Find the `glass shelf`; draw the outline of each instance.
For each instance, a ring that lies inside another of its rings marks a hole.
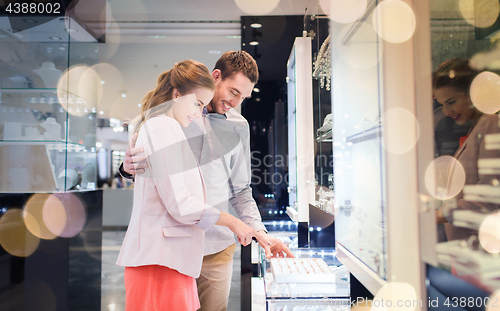
[[[332,142],[332,130],[328,130],[328,131],[317,136],[316,139],[317,142]]]
[[[13,93],[57,93],[58,89],[56,88],[0,88],[0,92]]]
[[[59,140],[19,140],[15,141],[7,140],[0,140],[0,145],[46,145],[49,150],[57,150],[80,151],[84,151],[84,152],[88,151],[85,146],[77,143],[67,142]],[[91,147],[91,151],[95,151],[95,147]]]
[[[379,125],[375,127],[374,127],[362,132],[353,135],[348,137],[346,137],[346,142],[354,144],[374,139],[381,136],[382,127],[383,126]]]

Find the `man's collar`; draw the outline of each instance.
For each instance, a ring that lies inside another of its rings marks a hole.
[[[210,117],[219,118],[223,118],[227,119],[227,115],[225,114],[219,114],[215,112],[211,113],[208,112],[207,107],[206,105],[203,109],[202,114],[203,117],[207,117],[205,116],[210,115]]]

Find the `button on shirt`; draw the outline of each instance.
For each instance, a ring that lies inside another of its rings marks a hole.
[[[266,229],[262,223],[259,211],[252,195],[251,184],[251,176],[250,137],[248,121],[232,108],[224,115],[207,112],[205,106],[202,118],[196,119],[187,127],[183,129],[192,150],[198,160],[203,174],[207,192],[207,204],[212,206],[221,211],[228,212],[229,205],[232,206],[242,221],[257,231]],[[235,243],[234,234],[226,227],[216,225],[211,227],[205,234],[205,241],[204,254],[207,255],[219,252]]]

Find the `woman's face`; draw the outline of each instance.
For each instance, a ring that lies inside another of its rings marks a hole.
[[[181,126],[186,127],[195,119],[201,117],[203,108],[205,106],[210,102],[215,92],[206,88],[201,87],[196,89],[191,93],[186,95],[182,95],[175,90],[173,95],[172,111],[174,118],[178,121]]]
[[[454,87],[450,86],[446,86],[441,88],[433,90],[435,99],[438,103],[442,105],[442,110],[445,115],[452,118],[457,124],[462,125],[474,117],[475,117],[478,112],[471,102],[469,95],[464,92],[458,90]]]

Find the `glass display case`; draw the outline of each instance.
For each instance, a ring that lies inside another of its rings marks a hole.
[[[278,258],[266,259],[263,251],[259,247],[260,255],[260,276],[264,283],[267,310],[293,310],[293,308],[320,308],[316,310],[350,310],[349,272],[335,257],[335,252],[331,249],[310,249],[290,248],[296,258]],[[277,267],[285,267],[279,271]]]
[[[431,94],[423,92],[414,98],[415,86],[426,72],[415,64],[414,52],[419,46],[421,31],[425,32],[425,27],[415,30],[415,12],[422,12],[424,4],[413,1],[375,1],[358,2],[344,12],[330,15],[331,68],[332,72],[331,86],[333,125],[333,176],[335,188],[335,235],[338,258],[374,296],[384,286],[394,282],[406,283],[411,285],[415,299],[420,299],[423,292],[423,272],[420,266],[418,177],[417,172],[417,150],[429,158],[432,144],[427,140],[419,140],[419,128],[425,124],[416,122],[418,101]],[[390,24],[393,20],[405,21],[402,25]],[[422,110],[422,118],[431,110]]]
[[[350,310],[350,300],[349,273],[345,267],[337,260],[335,251],[331,249],[310,249],[290,248],[296,258],[278,258],[266,259],[263,250],[259,247],[260,255],[259,269],[260,277],[264,284],[266,304],[266,310],[307,310],[313,308],[317,310]]]
[[[311,21],[311,27],[314,32],[312,43],[313,59],[313,125],[315,137],[315,158],[314,156],[315,167],[316,193],[314,206],[329,214],[334,215],[334,188],[333,165],[334,161],[333,154],[333,137],[331,101],[331,47],[328,15],[313,15],[308,17]]]
[[[27,14],[18,13],[13,16],[0,15],[0,176],[0,200],[2,204],[0,212],[0,268],[3,277],[0,287],[1,309],[7,311],[45,308],[67,310],[96,310],[100,308],[101,299],[102,191],[97,190],[96,147],[97,110],[104,81],[99,80],[99,71],[95,66],[98,62],[98,36],[69,10],[63,6],[59,15]],[[95,22],[100,20],[104,2],[95,0],[92,4],[95,14],[84,10],[85,17]]]
[[[97,109],[99,89],[98,70],[91,67],[98,62],[97,40],[91,37],[83,42],[74,38],[70,32],[61,33],[60,25],[69,27],[73,20],[66,18],[53,29],[46,23],[42,32],[36,27],[13,33],[4,27],[8,20],[3,16],[0,21],[0,41],[3,56],[0,63],[0,173],[7,178],[2,178],[0,185],[0,192],[54,192],[74,190],[95,190],[97,178],[96,165],[96,148]]]
[[[381,40],[371,25],[359,22],[360,26],[354,31],[345,26],[337,30],[338,24],[333,23],[334,33],[338,35],[339,47],[333,54],[332,102],[334,131],[333,139],[336,144],[334,153],[335,157],[334,174],[336,189],[336,232],[337,242],[362,261],[382,279],[386,279],[386,232],[385,221],[386,204],[385,167],[386,159],[383,144],[381,117],[384,109],[383,93],[380,84],[382,63],[375,57],[380,54]],[[358,83],[363,83],[363,88],[358,88]]]

